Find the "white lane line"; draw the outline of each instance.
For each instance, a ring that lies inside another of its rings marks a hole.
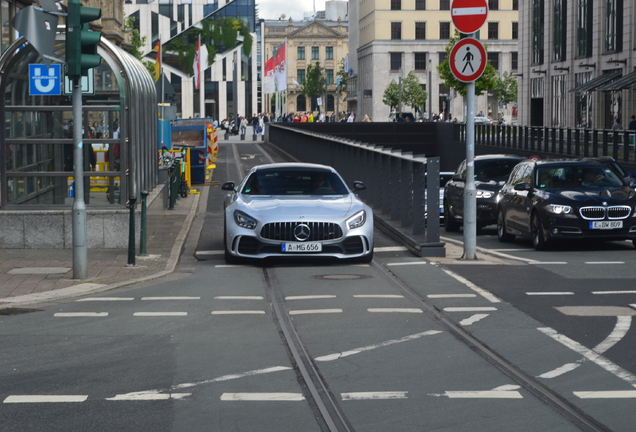
[[[621,261],[594,261],[590,262],[585,262],[585,264],[596,265],[603,265],[605,264],[610,265],[625,264],[625,262]]]
[[[558,333],[552,328],[547,327],[545,328],[538,328],[539,331],[581,355],[588,360],[596,364],[610,373],[636,387],[636,375],[635,375],[612,362],[594,351],[587,348],[575,341],[565,336]]]
[[[415,261],[413,262],[400,262],[386,263],[386,266],[401,266],[420,265],[427,265],[430,263],[427,261]]]
[[[476,314],[472,316],[459,322],[460,325],[465,326],[471,325],[489,316],[489,314]]]
[[[247,266],[245,265],[240,265],[222,264],[221,264],[213,266],[216,268],[243,268]]]
[[[268,368],[249,371],[244,373],[237,374],[233,374],[221,376],[213,379],[198,382],[190,383],[184,383],[172,386],[171,390],[175,390],[213,383],[226,381],[248,377],[270,373],[291,370],[291,367],[277,366]],[[158,392],[157,390],[153,390],[149,392]]]
[[[419,333],[403,337],[403,338],[385,341],[381,343],[358,348],[353,350],[332,354],[319,357],[315,358],[316,361],[332,361],[341,358],[353,355],[383,347],[389,346],[395,344],[409,341],[417,339],[425,336],[429,336],[439,334],[443,332],[435,330],[430,330],[428,331]]]
[[[566,262],[561,262],[555,261],[551,262],[539,261],[531,261],[527,263],[533,265],[564,265],[569,264]]]
[[[380,400],[403,399],[407,399],[408,391],[396,391],[392,392],[359,392],[341,393],[341,397],[343,401],[352,400]]]
[[[147,317],[178,316],[186,316],[189,314],[186,312],[136,312],[132,315],[134,316],[141,317]]]
[[[557,377],[574,370],[580,366],[581,366],[581,363],[568,363],[555,369],[551,371],[538,375],[538,378],[551,379]]]
[[[101,313],[95,312],[69,312],[67,313],[56,313],[55,312],[54,317],[104,317],[108,316],[108,312],[99,312]]]
[[[315,309],[311,310],[290,310],[289,313],[291,315],[312,314],[320,314],[337,313],[341,313],[344,311],[341,309]]]
[[[498,309],[494,307],[448,307],[443,309],[444,311],[449,312],[478,312],[495,311]]]
[[[624,294],[636,294],[636,290],[626,290],[622,291],[593,291],[592,294],[597,295],[605,295]]]
[[[113,401],[152,401],[163,400],[178,399],[182,399],[191,395],[191,393],[173,393],[163,394],[151,392],[140,392],[138,393],[133,393],[123,394],[117,395],[111,398],[106,398],[106,400]]]
[[[262,300],[265,298],[262,296],[216,296],[212,298],[214,299],[221,300]]]
[[[99,302],[101,301],[105,302],[112,301],[133,301],[134,299],[135,298],[114,297],[96,297],[92,298],[84,298],[76,300],[76,302],[88,302],[95,301]]]
[[[336,298],[336,296],[334,295],[306,295],[304,296],[289,296],[285,297],[285,300],[300,300],[319,299]]]
[[[394,246],[390,247],[374,247],[374,251],[377,252],[386,252],[401,251],[405,251],[409,250],[406,247],[402,246]]]
[[[84,402],[88,397],[88,395],[11,395],[6,398],[3,403],[73,403]]]
[[[243,315],[256,314],[260,315],[261,314],[265,314],[265,311],[261,310],[218,310],[216,311],[212,311],[211,314],[214,315]]]
[[[223,250],[213,250],[209,251],[197,251],[196,250],[195,255],[219,255],[224,254],[225,251]]]
[[[636,398],[636,390],[630,390],[626,391],[585,391],[573,392],[575,396],[576,396],[582,399],[595,399],[628,398]]]
[[[429,298],[472,298],[476,297],[476,294],[431,294],[426,296]]]
[[[613,330],[607,338],[591,350],[599,354],[602,354],[608,350],[621,340],[627,333],[630,328],[632,320],[631,316],[617,316],[617,321],[615,326]]]
[[[368,308],[367,311],[373,313],[423,313],[423,310],[418,308]]]
[[[526,292],[526,295],[531,296],[549,296],[568,295],[574,295],[574,293],[572,292]]]
[[[367,295],[353,295],[354,298],[373,298],[394,299],[401,299],[405,297],[402,295],[391,295],[389,294],[385,295],[379,294],[377,295],[371,294]]]
[[[459,275],[447,269],[441,268],[445,273],[454,278],[468,287],[492,303],[500,303],[500,300],[492,294],[481,288]]]
[[[202,298],[200,297],[194,297],[180,296],[182,297],[176,296],[166,296],[164,297],[142,297],[141,300],[144,301],[152,301],[159,300],[157,301],[170,300],[168,301],[175,300],[199,300]]]
[[[304,401],[305,397],[300,393],[222,393],[220,400],[223,401]]]
[[[517,391],[512,391],[506,390],[502,391],[494,390],[489,391],[446,391],[444,395],[452,399],[460,399],[464,398],[477,399],[481,398],[494,399],[521,399],[524,397]]]

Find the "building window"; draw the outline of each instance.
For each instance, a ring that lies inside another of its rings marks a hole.
[[[438,55],[438,62],[440,65],[445,61],[446,61],[448,56],[446,52],[445,51],[443,52],[439,52]]]
[[[327,84],[334,84],[334,70],[332,69],[325,69]]]
[[[488,39],[492,40],[496,40],[499,39],[499,23],[497,22],[489,22],[488,25]]]
[[[450,10],[450,0],[440,0],[440,10]]]
[[[487,58],[495,70],[499,70],[499,54],[501,53],[493,52],[488,52],[487,54]]]
[[[514,70],[518,70],[518,52],[511,52],[511,69]]]
[[[552,77],[551,86],[552,84],[552,127],[565,127],[565,118],[567,110],[566,101],[567,92],[566,87],[566,81],[567,75],[557,75]]]
[[[499,0],[488,0],[488,4],[489,10],[499,10]]]
[[[326,59],[328,60],[332,60],[334,59],[333,54],[333,46],[327,46],[326,49]]]
[[[297,69],[297,82],[300,84],[304,84],[305,82],[305,69]]]
[[[566,59],[566,26],[567,18],[566,13],[567,11],[566,0],[554,0],[553,21],[553,61],[562,61]]]
[[[418,10],[426,10],[426,0],[416,0],[415,5],[415,9]]]
[[[400,10],[402,9],[401,4],[401,0],[391,0],[391,10]]]
[[[532,29],[531,52],[531,64],[536,65],[543,64],[544,60],[544,51],[543,47],[544,41],[544,0],[533,0],[532,9]]]
[[[402,23],[400,22],[392,22],[391,25],[391,39],[394,40],[400,40],[401,38],[401,27]]]
[[[592,54],[592,35],[593,19],[592,0],[578,0],[577,19],[576,18],[577,26],[576,38],[577,44],[577,57],[590,57]]]
[[[414,55],[414,66],[415,70],[426,70],[426,53],[424,52],[415,52]]]
[[[450,22],[441,22],[439,23],[440,27],[439,26],[440,30],[439,38],[442,39],[450,39]]]
[[[311,49],[311,59],[314,60],[319,60],[319,47],[315,46],[314,45]]]
[[[390,53],[390,70],[393,71],[397,71],[402,69],[402,53],[400,52],[394,52]]]
[[[299,46],[298,48],[297,46],[297,60],[305,60],[305,47],[303,47]]]
[[[301,94],[302,95],[298,95],[297,100],[297,111],[300,112],[304,112],[307,110],[306,105],[306,98],[305,96]]]
[[[425,40],[426,38],[426,22],[416,22],[415,25],[415,39],[418,40]]]
[[[512,9],[516,11],[520,10],[519,9],[518,2],[518,0],[513,0],[513,4]]]
[[[518,40],[518,22],[512,22],[512,39],[514,40]]]
[[[623,19],[623,0],[606,0],[605,32],[605,51],[609,53],[618,52],[622,51]]]

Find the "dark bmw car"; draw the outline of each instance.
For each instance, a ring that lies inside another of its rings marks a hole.
[[[545,249],[548,244],[559,239],[586,239],[617,240],[636,239],[636,192],[608,166],[597,162],[575,161],[538,161],[528,160],[517,165],[498,194],[497,229],[499,240],[503,242],[511,241],[517,236],[531,238],[536,250]]]
[[[524,158],[514,155],[493,154],[476,156],[474,160],[474,169],[477,204],[476,211],[477,229],[496,223],[496,195],[516,164],[524,160]],[[466,161],[462,161],[450,181],[446,183],[444,194],[444,207],[445,231],[450,232],[458,231],[463,222],[464,212],[464,191],[466,179]]]

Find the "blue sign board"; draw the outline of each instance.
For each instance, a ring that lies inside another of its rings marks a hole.
[[[29,95],[61,95],[61,65],[57,64],[53,64],[48,67],[43,64],[29,64]]]

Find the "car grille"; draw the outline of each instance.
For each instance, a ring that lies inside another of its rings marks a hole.
[[[580,209],[580,214],[583,219],[590,220],[602,220],[606,218],[611,219],[624,219],[630,216],[632,209],[628,206],[612,206],[610,207],[584,207]]]
[[[310,227],[310,237],[305,241],[322,241],[342,238],[343,234],[341,227],[337,223],[314,222],[281,222],[279,223],[269,223],[263,226],[261,233],[262,238],[273,240],[288,241],[298,241],[294,236],[294,229],[300,224],[304,224]]]

